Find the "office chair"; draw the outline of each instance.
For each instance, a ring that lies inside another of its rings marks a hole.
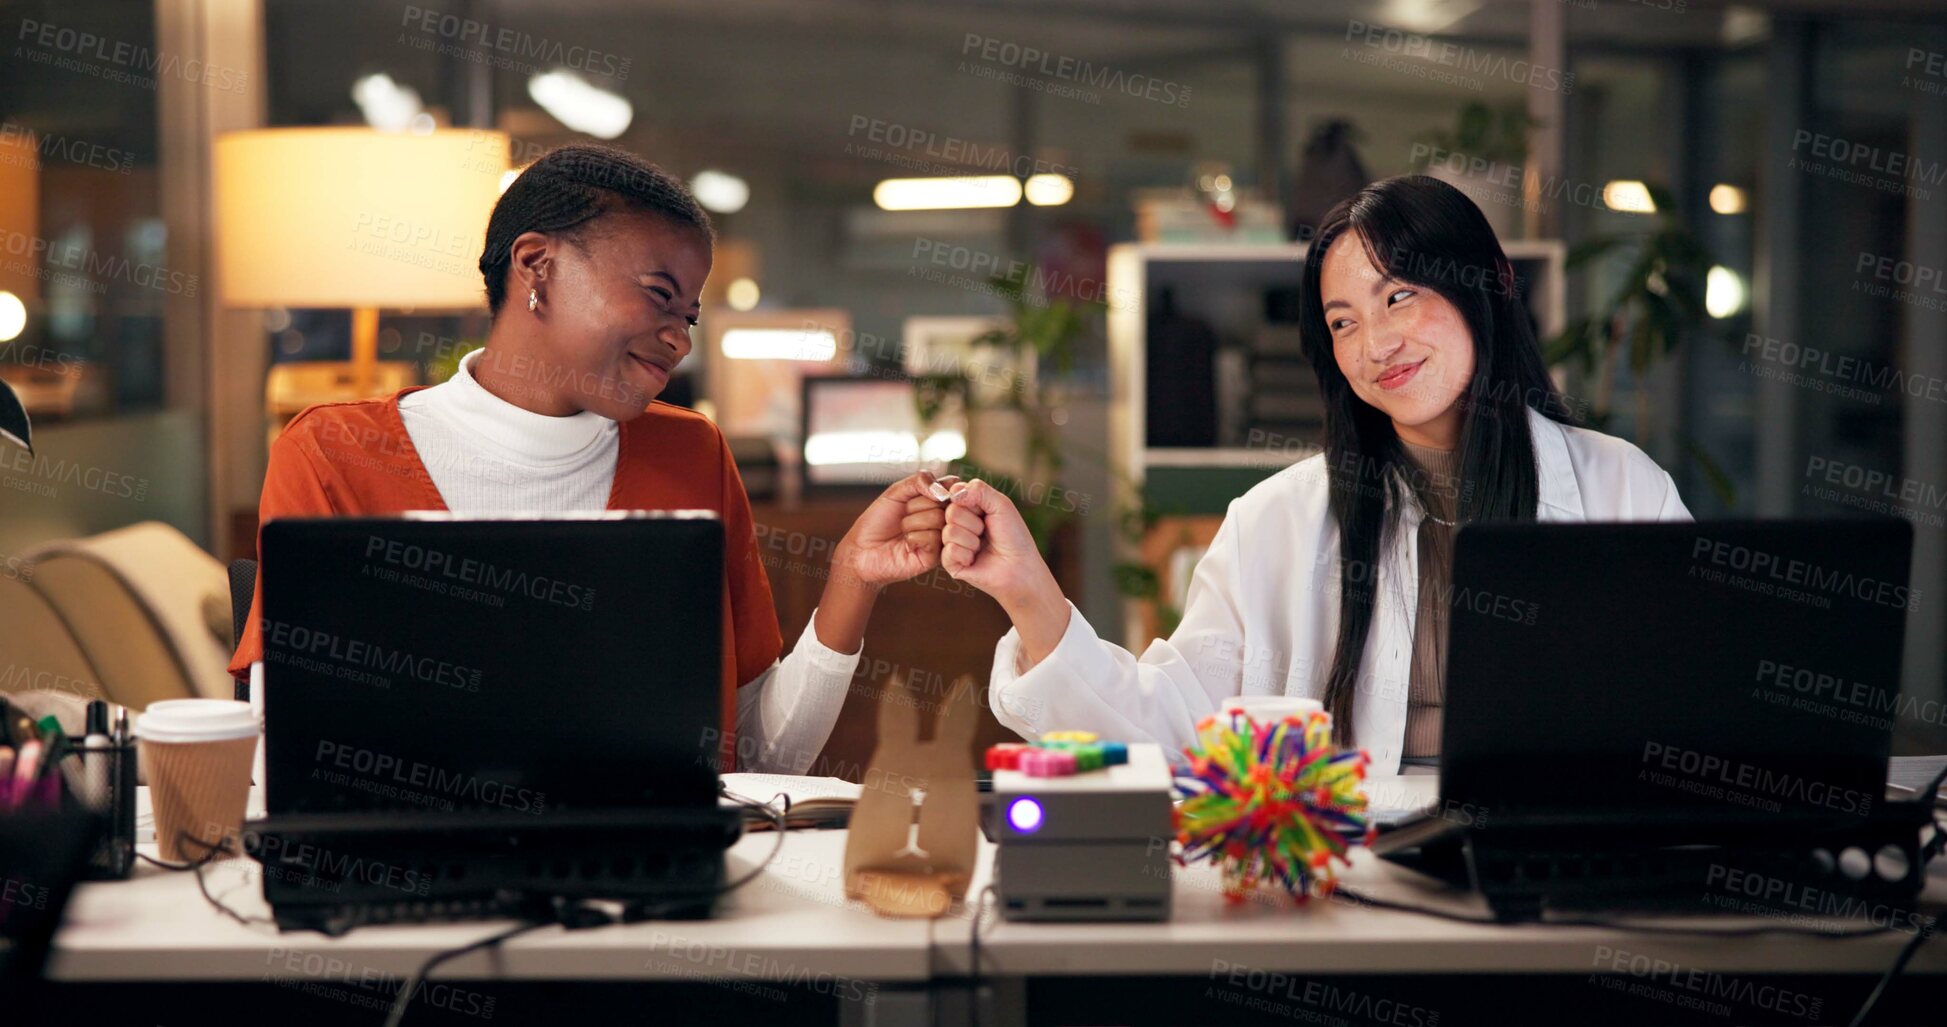
[[[232,561],[228,569],[233,628],[233,649],[240,641],[250,613],[258,568],[257,561],[246,559]],[[245,678],[235,681],[235,698],[240,701],[249,701],[249,681]]]

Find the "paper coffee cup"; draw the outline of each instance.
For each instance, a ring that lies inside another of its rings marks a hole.
[[[259,731],[258,722],[248,703],[228,700],[188,699],[155,702],[138,718],[134,727],[143,771],[150,788],[157,843],[162,858],[174,861],[197,861],[209,855],[212,846],[228,846],[233,853],[245,812]]]
[[[1239,695],[1225,700],[1221,708],[1225,716],[1240,711],[1253,721],[1261,724],[1274,723],[1291,716],[1305,718],[1314,712],[1324,712],[1324,707],[1320,701],[1303,697],[1262,695],[1254,696]]]

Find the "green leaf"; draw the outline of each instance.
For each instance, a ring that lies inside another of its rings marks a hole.
[[[1737,502],[1736,488],[1731,478],[1721,465],[1695,438],[1684,432],[1678,432],[1678,439],[1680,444],[1704,476],[1707,485],[1727,508],[1735,509]]]
[[[1571,248],[1565,258],[1565,269],[1575,270],[1606,254],[1616,247],[1633,240],[1626,236],[1612,235],[1590,237]]]

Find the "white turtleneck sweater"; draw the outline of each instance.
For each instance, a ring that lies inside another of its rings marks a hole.
[[[464,356],[451,380],[401,397],[398,406],[409,437],[447,507],[456,514],[511,513],[547,514],[607,508],[619,447],[618,423],[587,411],[559,418],[525,410],[489,393],[470,373],[479,351]],[[814,629],[816,611],[792,651],[738,690],[737,718],[739,770],[802,775],[812,766],[836,722],[858,661],[858,654],[840,654],[819,642]]]

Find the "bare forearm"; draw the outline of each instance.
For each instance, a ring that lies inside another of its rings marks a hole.
[[[1054,577],[1044,569],[1031,586],[1002,600],[1001,604],[1018,633],[1025,665],[1032,667],[1053,652],[1066,632],[1071,614],[1070,607]]]
[[[862,646],[863,636],[880,588],[860,579],[853,570],[849,552],[842,546],[832,560],[829,576],[814,616],[814,629],[820,643],[833,651],[848,655],[858,653]]]

